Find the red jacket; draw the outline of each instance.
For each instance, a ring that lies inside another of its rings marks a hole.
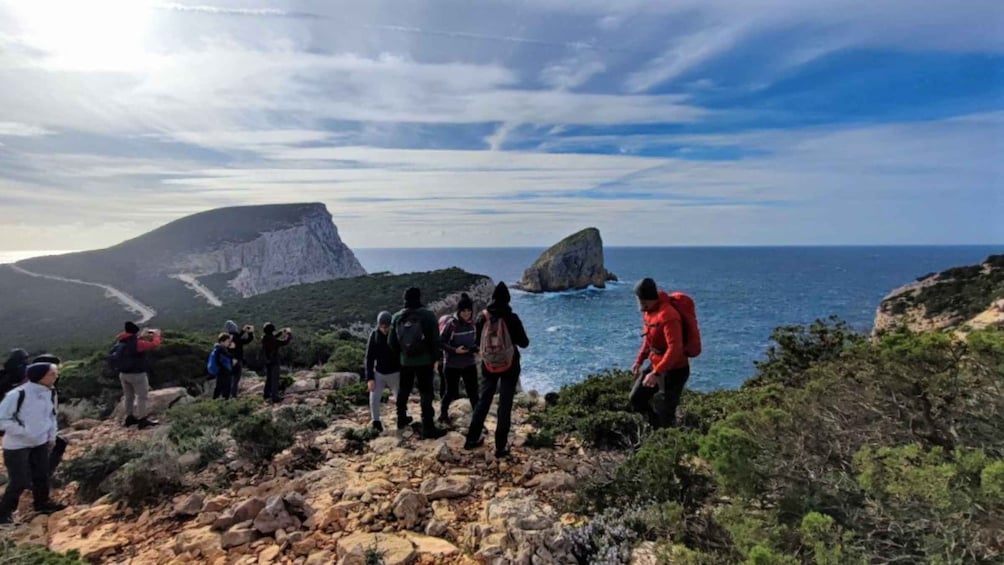
[[[161,345],[162,340],[161,335],[158,333],[153,335],[151,339],[147,339],[141,338],[137,339],[137,351],[141,353],[154,349]],[[117,341],[124,341],[134,336],[134,334],[123,332],[118,335]]]
[[[646,358],[651,361],[653,370],[657,373],[662,374],[672,369],[687,367],[689,362],[684,350],[683,331],[682,321],[679,314],[670,301],[669,294],[663,291],[659,291],[659,300],[656,312],[643,312],[643,342],[636,360],[636,364],[642,364]]]

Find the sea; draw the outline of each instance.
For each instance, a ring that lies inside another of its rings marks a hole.
[[[662,289],[685,291],[695,299],[703,340],[703,354],[692,362],[691,388],[704,391],[737,387],[755,372],[754,362],[763,358],[773,330],[782,325],[810,323],[816,319],[838,316],[859,331],[870,332],[879,301],[890,291],[921,276],[955,266],[978,263],[991,254],[1004,252],[1002,246],[906,246],[902,247],[725,247],[605,248],[606,267],[621,279],[605,288],[537,295],[513,291],[513,306],[527,329],[531,345],[523,354],[523,388],[547,392],[606,369],[631,367],[640,343],[641,320],[633,293],[633,282],[646,276],[654,278]],[[543,250],[530,248],[384,249],[362,248],[353,250],[368,272],[420,272],[454,266],[512,284]],[[53,252],[0,253],[0,263]]]

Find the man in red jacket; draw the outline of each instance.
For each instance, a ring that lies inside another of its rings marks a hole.
[[[646,416],[650,424],[655,428],[675,425],[677,408],[683,391],[690,374],[689,361],[684,349],[683,327],[680,315],[670,302],[669,294],[659,290],[653,278],[644,278],[634,287],[643,316],[643,342],[632,370],[636,380],[630,398],[633,408]],[[657,408],[653,408],[653,399],[658,391],[664,392],[662,402],[657,402]],[[644,366],[646,360],[650,363]]]

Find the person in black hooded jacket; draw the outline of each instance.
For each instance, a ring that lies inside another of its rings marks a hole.
[[[509,455],[508,440],[511,424],[511,412],[521,370],[519,349],[529,347],[529,340],[521,320],[512,310],[510,305],[511,297],[506,284],[501,281],[494,290],[491,301],[485,310],[478,315],[476,323],[476,347],[483,352],[486,348],[482,341],[486,324],[502,318],[508,331],[513,348],[512,364],[502,372],[491,372],[483,360],[481,364],[482,380],[478,403],[473,415],[464,448],[470,450],[481,446],[484,442],[482,431],[496,391],[499,390],[499,404],[497,414],[497,426],[495,432],[495,458],[504,458]]]

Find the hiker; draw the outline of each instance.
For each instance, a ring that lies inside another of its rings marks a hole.
[[[434,385],[434,362],[440,355],[439,333],[435,313],[422,306],[420,289],[412,287],[404,292],[404,308],[393,315],[389,338],[389,342],[393,350],[399,354],[401,367],[400,386],[396,400],[397,406],[397,428],[402,431],[408,424],[407,403],[412,390],[416,385],[420,393],[421,405],[422,435],[423,439],[433,439],[441,437],[448,432],[435,426],[435,412],[433,407]]]
[[[456,315],[450,317],[441,333],[441,343],[445,358],[444,378],[447,384],[447,391],[442,400],[439,422],[450,425],[449,410],[450,404],[460,397],[459,386],[462,380],[473,411],[478,403],[477,340],[477,333],[473,318],[473,300],[464,292],[458,302]]]
[[[254,325],[246,325],[239,329],[237,324],[231,320],[225,322],[225,331],[229,333],[232,337],[233,346],[231,350],[233,361],[233,366],[231,374],[231,390],[228,398],[237,398],[239,395],[239,385],[245,363],[244,346],[250,344],[254,341]]]
[[[23,383],[25,379],[24,372],[28,364],[29,354],[23,349],[12,349],[8,358],[5,362],[2,371],[0,371],[0,398],[9,391]]]
[[[365,372],[369,394],[370,408],[372,421],[371,426],[380,433],[384,430],[381,420],[381,406],[382,394],[385,387],[389,387],[397,399],[399,394],[400,380],[400,358],[391,348],[389,344],[389,334],[393,318],[390,312],[382,311],[377,316],[377,328],[372,331],[368,341],[365,360]]]
[[[292,329],[284,328],[276,334],[276,326],[270,322],[263,326],[264,334],[261,341],[261,353],[265,362],[266,374],[266,382],[263,394],[266,401],[276,403],[282,400],[279,391],[279,378],[280,368],[279,349],[290,344],[292,337]]]
[[[216,344],[210,354],[207,363],[207,371],[216,378],[212,399],[222,398],[227,399],[231,397],[232,389],[232,381],[234,370],[235,360],[232,352],[235,348],[233,337],[229,332],[219,334]]]
[[[147,400],[149,392],[149,382],[145,354],[161,345],[162,339],[160,330],[150,329],[144,330],[141,335],[140,328],[134,323],[130,321],[125,323],[123,332],[118,335],[116,344],[110,356],[111,365],[119,374],[119,378],[123,389],[127,416],[123,425],[127,427],[135,425],[141,430],[160,423],[149,418],[147,412]]]
[[[447,385],[444,372],[446,357],[446,351],[443,349],[434,364],[434,374],[438,382],[439,397],[442,401],[447,395]],[[439,317],[437,326],[441,337],[446,327],[453,315],[451,314],[445,314]]]
[[[484,442],[484,424],[497,389],[500,395],[497,415],[497,426],[495,432],[495,457],[499,459],[509,457],[508,440],[511,423],[511,411],[521,370],[519,348],[529,347],[529,340],[520,318],[512,311],[510,293],[505,283],[500,282],[493,291],[491,303],[478,316],[476,324],[476,346],[481,354],[482,382],[478,403],[473,415],[464,448],[469,450],[480,447]]]
[[[27,382],[11,390],[0,403],[0,427],[3,431],[3,455],[9,481],[0,503],[0,525],[13,525],[12,514],[17,508],[21,493],[29,488],[33,489],[33,500],[35,511],[42,514],[49,514],[62,510],[65,506],[52,502],[49,497],[50,485],[49,451],[56,441],[57,422],[56,413],[56,394],[53,388],[58,377],[58,368],[50,363],[33,363],[25,369]]]
[[[630,397],[631,406],[637,411],[644,414],[653,428],[671,427],[676,425],[676,410],[690,373],[689,357],[695,357],[700,354],[700,335],[696,322],[696,315],[692,299],[681,293],[670,294],[659,289],[653,279],[645,278],[636,284],[635,291],[643,317],[643,342],[632,369],[635,381]],[[653,400],[659,390],[663,392],[661,406],[653,407]]]
[[[68,444],[67,440],[57,434],[54,445],[51,447],[49,457],[49,474],[51,478],[60,464]],[[49,363],[56,366],[57,371],[61,364],[61,359],[54,355],[45,353],[35,357],[31,360],[31,364],[40,363]],[[52,389],[56,391],[55,384]],[[58,421],[58,412],[57,414],[57,423]]]

